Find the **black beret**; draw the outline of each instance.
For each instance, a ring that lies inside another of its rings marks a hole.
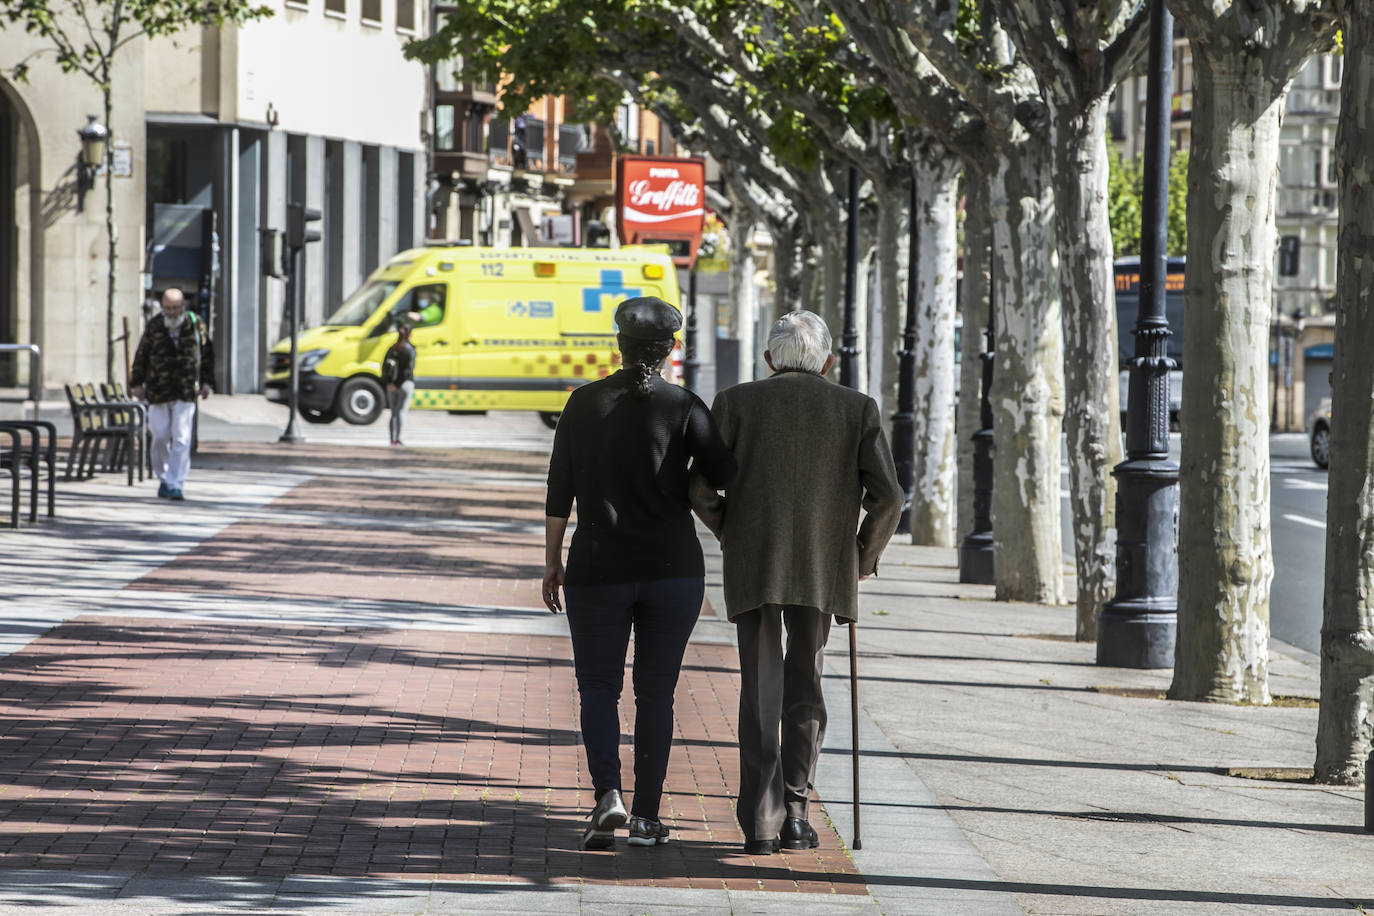
[[[650,340],[660,340],[672,337],[682,326],[682,315],[677,309],[660,298],[652,296],[627,299],[617,307],[614,318],[619,334],[631,339]]]

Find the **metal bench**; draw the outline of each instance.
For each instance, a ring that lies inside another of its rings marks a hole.
[[[80,480],[95,476],[98,462],[104,470],[118,470],[121,463],[126,467],[128,486],[134,483],[134,463],[123,459],[137,454],[137,446],[134,440],[135,424],[132,420],[132,412],[122,405],[101,403],[96,396],[94,386],[65,384],[64,389],[72,412],[73,424],[73,436],[67,460],[65,479],[71,480],[74,465]],[[122,416],[126,422],[116,422]]]

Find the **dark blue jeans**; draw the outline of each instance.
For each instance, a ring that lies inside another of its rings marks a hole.
[[[636,707],[634,731],[634,766],[635,788],[631,814],[657,820],[672,740],[674,693],[687,641],[699,615],[705,586],[702,578],[677,578],[630,584],[564,587],[580,701],[582,732],[596,799],[611,789],[621,790],[619,747],[620,731],[619,703],[631,629],[636,641],[632,677]]]

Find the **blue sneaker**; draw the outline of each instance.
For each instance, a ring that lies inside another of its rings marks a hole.
[[[182,501],[185,499],[181,489],[175,489],[169,488],[168,493],[168,498],[173,501]]]
[[[172,491],[170,489],[165,482],[160,482],[159,488],[157,494],[158,498],[169,498]]]

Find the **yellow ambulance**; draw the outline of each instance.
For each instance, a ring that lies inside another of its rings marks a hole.
[[[680,297],[675,270],[666,246],[628,246],[617,249],[432,247],[402,251],[375,272],[320,326],[301,331],[298,340],[300,410],[308,421],[326,423],[340,417],[352,424],[371,424],[381,415],[385,400],[379,379],[382,362],[401,322],[410,323],[416,354],[413,408],[455,411],[535,410],[552,427],[572,390],[617,370],[619,361],[613,318],[615,306],[625,298],[653,295],[677,306]],[[267,399],[285,404],[289,398],[290,339],[279,342],[271,351],[265,388]],[[671,361],[679,365],[681,340]]]

